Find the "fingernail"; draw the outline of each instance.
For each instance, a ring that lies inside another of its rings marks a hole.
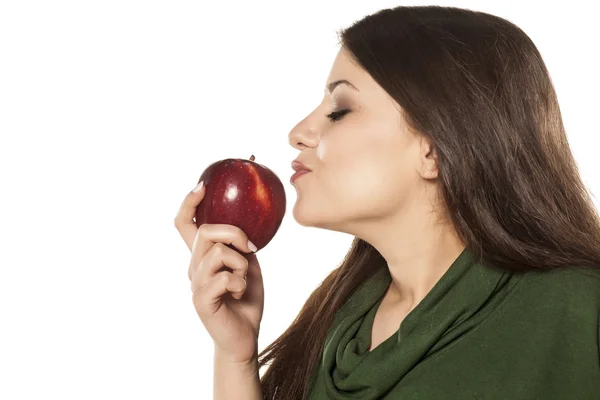
[[[256,252],[257,251],[257,247],[249,240],[248,241],[248,246],[252,252]]]
[[[193,193],[194,191],[195,193],[201,190],[203,186],[204,182],[202,181],[193,189]]]

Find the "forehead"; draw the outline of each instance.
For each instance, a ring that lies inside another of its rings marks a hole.
[[[327,84],[334,81],[342,79],[348,80],[358,88],[365,85],[368,80],[368,74],[352,60],[350,54],[342,47],[335,58],[328,77],[324,87],[327,88]]]
[[[382,112],[388,110],[397,114],[401,107],[392,96],[383,89],[373,78],[370,74],[366,71],[354,60],[349,52],[342,47],[337,54],[324,87],[324,92],[326,96],[330,94],[327,89],[328,84],[340,80],[348,80],[351,84],[357,88],[357,92],[345,85],[340,85],[340,91],[347,91],[343,93],[349,93],[364,104],[369,104]]]
[[[327,79],[324,86],[324,94],[326,98],[330,94],[327,89],[328,84],[340,80],[348,80],[356,89],[356,91],[345,85],[339,85],[340,89],[336,89],[333,93],[337,93],[337,90],[350,96],[362,102],[371,104],[375,107],[383,107],[387,102],[396,107],[396,103],[382,87],[372,78],[370,74],[366,71],[354,60],[349,52],[342,47],[336,56]]]

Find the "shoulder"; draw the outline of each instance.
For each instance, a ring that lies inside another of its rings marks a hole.
[[[525,280],[531,283],[537,283],[538,285],[551,287],[553,289],[562,291],[572,289],[586,290],[591,295],[596,294],[600,295],[600,266],[595,268],[575,266],[569,266],[546,271],[536,270],[529,271],[524,274]]]
[[[595,323],[599,324],[600,312],[600,267],[592,268],[573,266],[544,271],[535,270],[524,273],[521,290],[535,299],[540,307],[548,307],[556,313],[564,312],[573,316],[592,318]]]
[[[573,266],[544,271],[529,271],[524,274],[520,285],[521,301],[527,302],[521,306],[532,308],[527,310],[528,314],[537,320],[543,320],[551,325],[552,329],[563,330],[571,337],[578,335],[584,342],[591,341],[596,344],[597,354],[600,359],[600,268],[592,268]]]

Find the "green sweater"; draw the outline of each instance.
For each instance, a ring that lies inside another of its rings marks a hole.
[[[577,268],[513,273],[493,268],[474,262],[472,253],[466,248],[427,295],[405,318],[396,333],[369,352],[371,330],[375,313],[391,280],[387,267],[380,270],[357,289],[337,313],[325,339],[322,357],[311,382],[310,400],[384,399],[417,400],[563,400],[600,400],[600,269]]]

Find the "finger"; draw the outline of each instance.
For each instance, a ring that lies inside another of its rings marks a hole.
[[[181,236],[191,252],[192,251],[193,245],[198,229],[194,220],[196,209],[201,202],[205,195],[206,190],[203,184],[197,192],[192,191],[185,197],[175,218],[174,223]],[[197,186],[194,190],[199,187]]]
[[[207,312],[212,314],[215,310],[210,306],[215,306],[221,301],[221,297],[227,293],[227,292],[238,295],[244,291],[246,287],[246,282],[242,279],[230,272],[226,271],[221,271],[211,279],[203,284],[200,284],[199,280],[195,277],[192,281],[192,291],[193,297],[198,297],[199,302],[208,307],[201,307],[202,310],[206,309]]]
[[[246,273],[246,277],[247,287],[242,294],[247,301],[255,303],[259,302],[262,299],[264,299],[264,286],[262,273],[256,254],[251,253],[243,255],[248,261],[248,267]],[[241,298],[241,294],[240,297],[232,296],[236,298]]]
[[[196,236],[192,248],[192,254],[190,266],[195,266],[203,259],[208,251],[216,243],[221,243],[231,245],[245,253],[251,253],[254,249],[250,248],[254,244],[250,244],[247,236],[240,228],[233,225],[225,224],[202,224],[197,230]]]
[[[190,272],[189,276],[193,279],[198,275],[198,279],[202,282],[206,282],[214,277],[224,267],[231,269],[233,274],[243,279],[247,275],[248,261],[243,255],[221,243],[215,243],[198,265],[190,264],[189,268]]]

